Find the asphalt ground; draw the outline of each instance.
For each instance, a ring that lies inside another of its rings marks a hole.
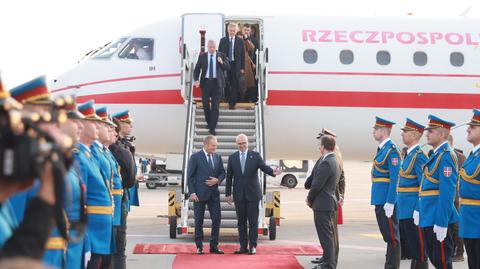
[[[381,237],[375,220],[374,209],[370,204],[370,172],[371,162],[347,161],[344,164],[346,176],[346,197],[343,208],[344,218],[344,224],[339,226],[340,244],[340,252],[338,268],[384,268],[386,245]],[[193,243],[193,235],[179,236],[175,239],[169,239],[169,229],[167,217],[167,196],[169,190],[176,187],[172,186],[150,190],[141,184],[139,195],[141,206],[133,208],[128,218],[127,241],[127,268],[171,268],[175,255],[143,254],[131,254],[136,243]],[[269,185],[268,191],[279,190],[281,194],[281,226],[277,228],[277,239],[272,241],[266,236],[259,236],[259,245],[306,244],[319,244],[313,221],[313,213],[305,204],[306,190],[301,186],[291,189],[277,186]],[[235,233],[221,236],[220,243],[220,249],[222,243],[238,243]],[[298,261],[306,268],[312,268],[310,261],[313,257],[309,256],[297,256]],[[453,268],[468,268],[466,261],[453,264]],[[410,268],[410,260],[403,260],[400,268]],[[434,268],[431,264],[429,268]]]

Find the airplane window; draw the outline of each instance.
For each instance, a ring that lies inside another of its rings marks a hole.
[[[303,56],[304,61],[309,64],[313,64],[317,62],[318,58],[318,55],[316,51],[312,49],[308,49],[304,51]]]
[[[426,53],[421,51],[417,51],[416,53],[415,51],[413,58],[415,65],[420,66],[425,66],[427,64],[428,58]]]
[[[386,65],[390,64],[391,58],[390,53],[387,51],[380,51],[378,52],[377,53],[377,63],[380,65]]]
[[[127,39],[126,37],[122,38],[121,38],[115,42],[110,44],[111,45],[107,46],[99,51],[94,57],[94,58],[99,59],[107,59],[111,57],[124,43]]]
[[[340,53],[340,62],[345,65],[348,65],[353,63],[354,59],[354,55],[352,51],[350,50],[342,50]]]
[[[463,66],[464,62],[464,55],[462,53],[458,52],[454,52],[450,54],[450,62],[453,66],[458,67]]]
[[[154,40],[150,38],[132,38],[124,48],[118,54],[119,58],[125,59],[148,60],[153,60],[153,54]]]

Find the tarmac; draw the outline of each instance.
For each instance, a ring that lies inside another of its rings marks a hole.
[[[370,178],[371,162],[351,161],[345,161],[344,165],[346,180],[346,191],[343,209],[344,219],[344,225],[339,225],[340,247],[339,262],[337,268],[380,268],[384,267],[386,245],[383,240],[377,226],[373,208],[370,204],[370,191],[371,183]],[[127,238],[127,268],[171,268],[175,255],[143,254],[131,254],[136,243],[141,243],[193,243],[193,235],[179,236],[175,239],[169,239],[169,229],[167,217],[167,196],[170,189],[178,187],[170,186],[149,191],[142,182],[139,192],[141,206],[132,208],[128,219]],[[293,189],[270,185],[266,191],[281,190],[281,226],[277,227],[277,239],[273,241],[269,240],[268,236],[259,236],[259,245],[272,244],[276,245],[301,244],[319,244],[313,221],[313,212],[305,205],[305,198],[308,191],[304,189],[301,183]],[[314,257],[310,256],[296,256],[299,263],[306,268],[313,268],[311,261]],[[220,249],[222,243],[238,243],[237,238],[233,235],[220,237]],[[463,269],[468,267],[465,253],[465,261],[454,263],[453,268]],[[410,260],[402,260],[400,268],[410,268]],[[434,268],[431,264],[429,268]]]

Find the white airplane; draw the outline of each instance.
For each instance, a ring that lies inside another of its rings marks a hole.
[[[464,18],[452,19],[425,19],[408,16],[400,18],[294,17],[277,16],[259,17],[229,17],[222,14],[185,14],[179,18],[162,21],[135,31],[86,56],[79,65],[52,81],[51,88],[55,94],[76,94],[82,101],[93,99],[98,103],[109,105],[112,112],[129,108],[134,118],[137,149],[141,153],[160,154],[183,151],[189,92],[188,84],[192,66],[201,50],[200,45],[203,31],[205,40],[220,40],[229,22],[249,23],[258,29],[256,35],[260,43],[258,76],[264,81],[264,117],[266,154],[269,159],[315,159],[318,155],[315,135],[325,126],[336,133],[345,158],[370,160],[375,151],[375,143],[371,134],[375,115],[396,121],[393,138],[401,147],[400,128],[408,117],[425,124],[430,113],[458,123],[466,122],[471,116],[471,108],[480,107],[480,39],[479,22]],[[465,127],[453,131],[457,147],[464,149],[471,148],[465,140]],[[136,51],[143,49],[142,57],[132,57]]]

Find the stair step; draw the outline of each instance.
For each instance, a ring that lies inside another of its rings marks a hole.
[[[238,149],[238,147],[236,143],[234,142],[220,142],[219,140],[217,149]],[[199,150],[203,148],[203,142],[194,142],[194,149]],[[249,148],[253,148],[252,149],[256,147],[256,142],[250,142],[249,144]]]
[[[221,202],[220,205],[221,205],[221,209],[222,213],[224,211],[234,211],[235,213],[235,208],[234,204],[230,205],[229,204],[225,202]],[[189,202],[188,207],[189,210],[193,210],[194,206],[193,208],[193,202]]]
[[[254,103],[237,103],[234,110],[253,110],[256,104]],[[223,109],[229,110],[229,104],[225,102],[221,102],[219,105],[220,108]],[[197,103],[197,109],[202,108],[203,108],[203,104],[201,101]]]
[[[216,137],[218,142],[221,143],[226,143],[231,142],[235,143],[236,141],[236,136],[234,135],[226,136],[228,135],[217,135]],[[206,136],[207,135],[197,135],[194,137],[194,141],[203,143],[203,141]],[[251,142],[256,140],[255,134],[250,136],[247,136],[249,141]]]
[[[221,128],[228,129],[255,129],[255,122],[218,122],[217,125],[216,130],[223,129]],[[207,124],[206,121],[197,121],[194,125],[198,128],[207,128]]]
[[[231,219],[236,220],[237,218],[236,212],[234,211],[225,211],[221,212],[221,217],[222,221],[225,219]],[[193,219],[194,217],[194,212],[193,210],[189,210],[188,213],[188,217],[189,219]],[[210,214],[208,210],[206,209],[204,217],[205,220],[209,219],[210,221]]]
[[[228,128],[230,129],[217,129],[215,130],[217,135],[224,136],[236,136],[242,133],[248,136],[251,136],[255,134],[256,130],[254,129],[246,128],[248,129],[234,129]],[[209,135],[209,131],[206,127],[206,126],[201,127],[203,128],[198,128],[198,126],[195,130],[195,136],[202,135]]]
[[[221,221],[220,228],[237,228],[237,220],[231,219],[222,219]],[[206,228],[211,228],[212,226],[212,221],[209,219],[205,219],[204,222],[203,227]],[[195,226],[195,222],[194,219],[188,219],[188,223],[187,221],[189,227],[193,227]]]
[[[218,121],[219,122],[255,122],[255,116],[253,115],[248,115],[242,116],[244,115],[239,116],[235,115],[236,116],[228,116],[220,115]],[[204,121],[205,119],[204,115],[199,115],[197,114],[195,118],[196,121]]]

